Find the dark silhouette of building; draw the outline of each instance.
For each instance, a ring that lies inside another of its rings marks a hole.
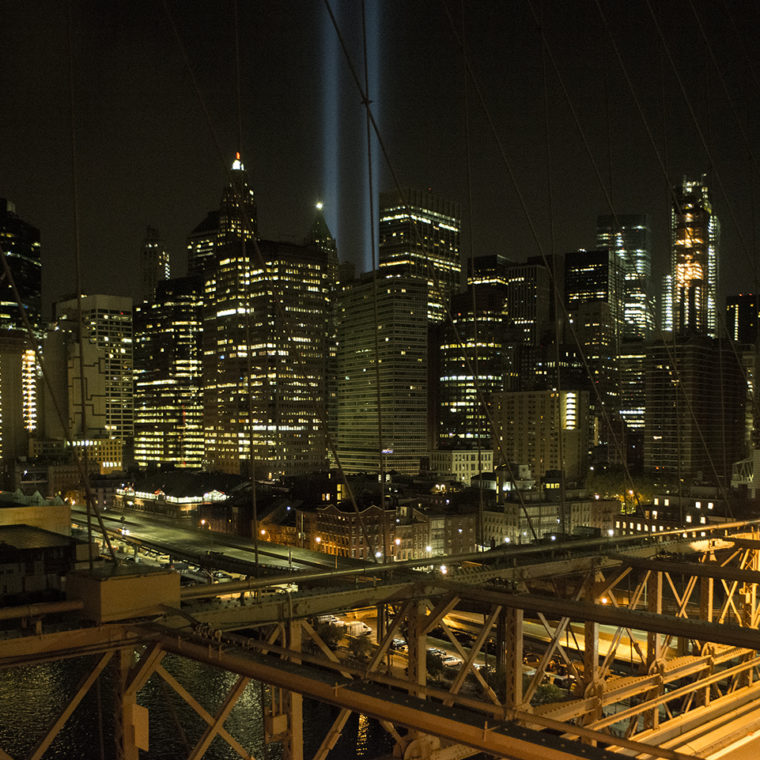
[[[15,212],[15,204],[0,197],[0,244],[21,300],[24,311],[31,326],[36,330],[40,330],[41,310],[41,280],[40,235],[39,230],[21,219]],[[4,277],[0,287],[0,328],[25,327],[10,281]]]

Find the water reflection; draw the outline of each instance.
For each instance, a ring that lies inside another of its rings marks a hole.
[[[76,691],[79,683],[97,663],[98,657],[88,657],[5,670],[0,678],[0,746],[13,757],[28,756],[62,708]],[[98,760],[115,756],[114,733],[114,675],[108,668],[101,675],[99,685],[88,692],[44,756],[56,760]],[[206,730],[207,723],[161,678],[155,673],[138,695],[138,702],[148,708],[150,717],[150,750],[139,755],[146,760],[173,760],[185,756]],[[214,716],[239,678],[233,674],[173,655],[166,655],[161,664],[205,711]],[[280,744],[264,746],[260,683],[248,683],[224,724],[226,729],[252,755],[263,760],[280,760],[282,755]],[[352,714],[330,756],[331,760],[369,759],[392,752],[393,741],[377,722]],[[313,756],[339,712],[338,708],[304,699],[304,743],[306,756]],[[232,760],[239,756],[225,741],[216,737],[204,756],[208,760]]]

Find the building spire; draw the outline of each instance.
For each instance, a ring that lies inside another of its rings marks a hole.
[[[240,152],[236,152],[230,175],[230,180],[222,195],[219,224],[220,230],[220,236],[222,240],[251,240],[258,237],[257,214],[257,208],[253,191],[249,185],[248,176],[241,158]]]

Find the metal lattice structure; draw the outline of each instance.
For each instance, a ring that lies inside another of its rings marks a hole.
[[[288,594],[263,594],[261,580],[248,595],[240,582],[185,591],[182,606],[150,618],[73,625],[69,630],[45,632],[44,605],[6,614],[36,620],[26,634],[5,641],[0,649],[0,667],[40,663],[66,657],[96,656],[95,663],[28,757],[41,758],[68,717],[107,666],[117,675],[116,736],[122,758],[137,760],[148,715],[136,699],[151,677],[160,679],[194,710],[206,729],[186,757],[201,758],[217,735],[244,758],[253,757],[223,725],[249,680],[261,681],[270,690],[264,724],[267,740],[281,742],[285,759],[303,759],[303,698],[315,699],[340,708],[313,758],[327,760],[352,711],[377,719],[394,740],[398,758],[464,758],[483,751],[495,757],[549,758],[626,756],[676,758],[708,756],[760,727],[760,675],[757,584],[760,579],[760,536],[746,532],[716,537],[681,536],[626,549],[624,553],[573,552],[570,544],[524,560],[505,552],[483,555],[482,561],[450,562],[448,573],[400,571],[392,568],[336,585]],[[213,665],[238,676],[218,710],[212,715],[161,663],[168,653]],[[365,657],[332,648],[316,618],[329,612],[369,611],[375,624],[371,644],[362,648]],[[429,652],[432,641],[445,648],[455,667],[442,669]],[[232,590],[237,596],[222,607],[204,600]],[[73,613],[85,603],[69,602],[62,606]]]

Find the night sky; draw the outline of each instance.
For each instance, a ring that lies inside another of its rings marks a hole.
[[[608,194],[616,213],[650,213],[655,273],[664,273],[668,265],[669,183],[707,171],[723,232],[720,256],[722,293],[755,288],[760,108],[760,3],[724,0],[604,1],[586,0],[469,0],[366,0],[366,32],[372,106],[396,176],[403,185],[430,188],[465,205],[465,254],[503,253],[516,260],[553,250],[593,247],[596,215],[610,212]],[[370,267],[366,128],[361,99],[323,2],[317,0],[232,2],[71,1],[71,47],[66,3],[59,0],[0,0],[0,195],[15,202],[19,216],[42,230],[44,297],[47,303],[74,290],[75,229],[69,72],[72,67],[81,261],[85,291],[138,294],[138,254],[147,224],[157,227],[172,253],[174,275],[186,273],[185,236],[218,203],[235,150],[241,149],[257,199],[262,237],[301,241],[307,234],[316,200],[322,199],[342,257]],[[330,0],[353,62],[363,79],[361,2]],[[374,143],[373,170],[375,189],[393,188],[392,173]],[[608,28],[621,55],[646,119],[646,127],[612,48]],[[477,83],[465,82],[461,38]],[[541,19],[549,50],[543,52],[537,18]],[[236,28],[240,42],[240,78],[236,73]],[[501,152],[514,170],[514,185]]]

